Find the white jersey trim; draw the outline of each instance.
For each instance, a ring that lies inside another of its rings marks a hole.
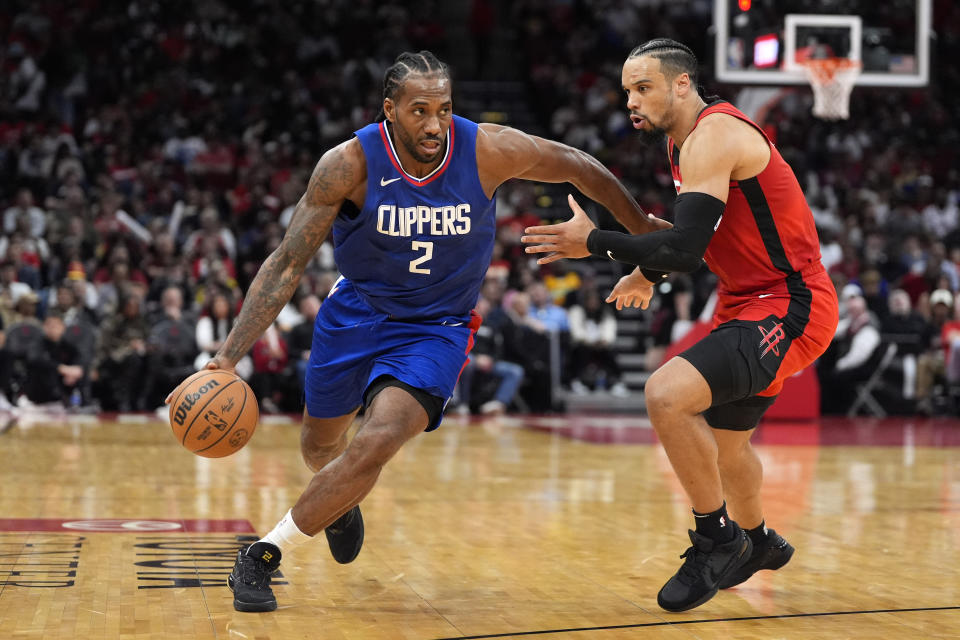
[[[390,151],[397,165],[407,178],[416,182],[425,182],[440,171],[446,165],[450,152],[450,141],[449,130],[445,142],[446,149],[443,158],[436,168],[424,177],[418,178],[406,172],[398,156],[389,130],[386,121],[382,125],[384,128],[385,137],[388,142]]]

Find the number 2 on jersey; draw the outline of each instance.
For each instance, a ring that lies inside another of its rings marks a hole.
[[[412,260],[409,262],[409,270],[411,273],[426,274],[432,273],[429,268],[419,266],[432,259],[433,249],[433,241],[412,241],[412,249],[415,251],[424,250],[425,254]]]

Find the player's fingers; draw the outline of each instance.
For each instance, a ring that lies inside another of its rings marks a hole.
[[[528,227],[524,229],[524,236],[522,240],[529,236],[539,234],[547,234],[554,235],[556,230],[553,230],[552,225],[546,226],[540,226]]]
[[[645,310],[649,307],[650,299],[649,297],[646,297],[641,300],[640,308],[644,310]]]
[[[578,214],[586,215],[583,209],[579,205],[574,198],[572,194],[568,194],[568,203],[571,209],[575,215]]]
[[[559,253],[554,253],[547,256],[542,257],[537,260],[537,264],[547,264],[563,258],[564,256]]]
[[[213,360],[208,361],[204,367],[206,369],[216,369],[220,368],[219,364],[215,359],[211,359]]]
[[[556,244],[542,244],[532,245],[525,248],[525,253],[543,253],[556,252],[558,248]]]
[[[528,245],[545,244],[556,242],[558,235],[534,235],[532,236],[521,236],[521,242]]]

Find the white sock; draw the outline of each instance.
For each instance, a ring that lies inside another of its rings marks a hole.
[[[303,533],[294,522],[291,509],[286,514],[269,533],[264,536],[261,540],[275,545],[281,550],[281,554],[286,555],[289,550],[312,539],[312,536]]]

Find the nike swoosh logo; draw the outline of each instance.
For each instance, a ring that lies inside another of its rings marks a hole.
[[[768,294],[762,294],[758,295],[758,298],[765,298],[770,296],[774,294],[771,293],[766,293]]]
[[[443,325],[452,327],[459,326],[463,325],[463,322],[450,323],[445,321],[444,320]]]
[[[616,260],[610,250],[607,250],[606,252],[610,259],[615,260]]]
[[[399,177],[388,180],[382,177],[380,182],[380,186],[386,186],[392,183],[401,179],[401,177]]]

